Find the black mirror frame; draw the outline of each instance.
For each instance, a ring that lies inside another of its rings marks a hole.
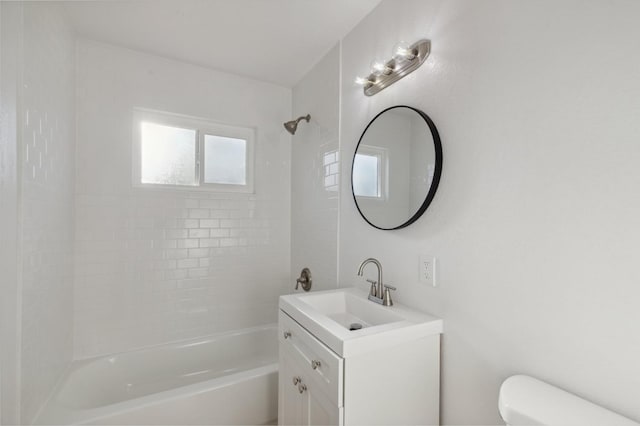
[[[443,160],[442,146],[439,134],[435,125],[429,116],[419,109],[405,105],[397,105],[387,108],[378,114],[368,123],[361,136],[355,150],[352,161],[351,176],[351,186],[354,202],[359,213],[366,222],[373,227],[380,230],[396,230],[404,228],[414,223],[422,216],[429,206],[435,196],[441,176]],[[383,228],[376,225],[369,221],[359,207],[353,187],[353,169],[355,161],[355,156],[366,132],[376,119],[388,111],[397,108],[407,108],[412,110],[419,114],[425,121],[429,128],[433,138],[435,153],[435,168],[432,183],[428,193],[423,203],[416,213],[404,223],[394,228]]]

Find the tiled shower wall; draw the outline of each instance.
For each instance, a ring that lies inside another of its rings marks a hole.
[[[293,88],[293,116],[311,115],[310,123],[301,122],[292,143],[292,253],[291,272],[294,279],[298,276],[302,267],[309,267],[312,272],[313,282],[313,290],[325,290],[337,287],[337,262],[339,199],[339,92],[340,48],[336,46]]]
[[[75,46],[74,38],[61,13],[55,5],[25,2],[23,8],[23,70],[20,97],[21,119],[19,166],[21,170],[21,229],[22,285],[21,364],[22,422],[27,424],[31,422],[72,358],[73,269],[74,165],[74,108],[75,84],[74,80]]]
[[[19,177],[18,150],[18,117],[22,114],[18,109],[19,86],[22,58],[22,6],[17,3],[0,2],[0,201],[0,272],[2,277],[0,283],[0,424],[19,424],[19,344],[19,316],[20,308],[18,304],[20,287],[19,282],[18,229],[18,187]]]
[[[75,357],[82,358],[277,321],[277,297],[290,287],[290,138],[281,125],[291,117],[291,90],[91,41],[81,41],[79,45],[77,187],[75,322]],[[199,191],[132,188],[132,111],[136,107],[189,115],[227,124],[254,127],[256,131],[255,194],[228,194]]]

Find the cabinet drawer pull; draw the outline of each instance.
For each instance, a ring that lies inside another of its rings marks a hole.
[[[293,376],[293,384],[294,386],[299,384],[302,381],[300,377],[299,376],[295,376],[294,378]]]
[[[321,367],[321,361],[317,360],[312,360],[311,362],[311,366],[313,370],[315,370],[320,367]]]
[[[298,386],[298,389],[300,394],[304,393],[307,389],[306,385],[302,383],[301,382]]]
[[[293,334],[289,331],[284,331],[284,334],[283,332],[284,339],[287,339],[291,337],[292,335]]]

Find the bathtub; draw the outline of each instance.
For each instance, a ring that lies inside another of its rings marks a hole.
[[[154,425],[216,425],[253,425],[274,423],[277,418],[277,341],[275,325],[269,325],[113,355],[75,362],[37,420],[37,424]]]

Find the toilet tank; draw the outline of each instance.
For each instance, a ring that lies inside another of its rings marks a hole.
[[[517,375],[509,378],[502,384],[499,396],[499,411],[506,424],[512,426],[529,425],[598,426],[640,426],[640,424],[620,415],[532,377],[521,375]]]

